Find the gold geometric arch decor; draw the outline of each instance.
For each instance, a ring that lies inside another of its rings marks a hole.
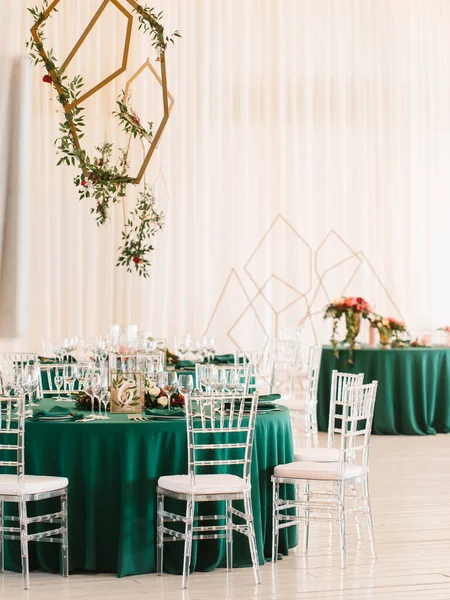
[[[56,140],[60,157],[58,164],[74,165],[80,169],[74,181],[78,188],[80,199],[94,199],[95,205],[91,210],[100,226],[108,220],[112,205],[122,202],[124,209],[124,227],[118,262],[130,271],[134,268],[141,275],[148,276],[149,254],[153,248],[149,241],[155,232],[162,227],[163,215],[155,210],[155,201],[151,188],[145,184],[144,174],[161,137],[170,115],[174,100],[168,89],[167,82],[165,54],[168,44],[181,35],[177,31],[166,37],[161,21],[162,13],[156,13],[153,8],[142,6],[134,0],[104,0],[60,67],[51,50],[45,48],[44,27],[50,16],[65,0],[44,0],[42,8],[28,8],[34,22],[31,31],[31,39],[26,43],[35,65],[40,64],[48,71],[42,80],[53,86],[64,112],[64,119],[60,126],[61,136]],[[125,149],[121,149],[118,164],[112,164],[112,144],[105,142],[96,148],[99,154],[91,159],[82,147],[81,140],[85,126],[83,103],[126,71],[133,24],[135,17],[139,20],[139,29],[150,36],[151,45],[158,51],[159,74],[149,60],[128,80],[123,96],[117,100],[117,110],[113,113],[118,119],[128,136],[128,142]],[[83,79],[80,74],[69,80],[65,73],[68,66],[76,55],[109,4],[115,7],[125,18],[127,22],[121,65],[104,79],[87,91],[83,90]],[[154,134],[152,122],[145,129],[136,113],[129,105],[129,87],[139,74],[148,66],[162,89],[163,118]],[[148,142],[149,146],[138,174],[134,177],[128,173],[128,156],[131,140],[135,138]],[[140,194],[134,211],[127,213],[125,206],[127,186],[140,184],[144,178],[144,189]]]

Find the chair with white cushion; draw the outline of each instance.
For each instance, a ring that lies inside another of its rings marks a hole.
[[[318,383],[320,370],[322,347],[319,345],[311,347],[309,355],[306,392],[302,403],[302,398],[292,397],[282,397],[280,403],[288,408],[293,413],[304,412],[304,424],[307,447],[318,446],[317,404]],[[296,448],[298,444],[297,428],[293,419],[294,435],[294,441]]]
[[[273,536],[272,561],[277,560],[279,529],[304,523],[304,552],[307,553],[309,541],[309,529],[311,521],[337,521],[340,526],[341,567],[346,568],[346,538],[345,534],[346,514],[364,513],[368,530],[372,557],[376,558],[368,480],[368,464],[370,440],[377,385],[375,381],[370,384],[355,386],[346,385],[343,391],[341,443],[338,462],[317,462],[301,461],[277,466],[272,477],[273,491]],[[281,484],[294,484],[296,491],[296,500],[285,500],[280,497],[280,488]],[[346,490],[351,493],[352,505],[351,509],[346,506]],[[352,492],[357,485],[360,489],[359,497]]]
[[[1,396],[0,401],[0,572],[4,571],[4,539],[20,540],[22,563],[22,574],[24,590],[29,588],[29,564],[28,541],[43,541],[61,544],[61,552],[62,576],[68,577],[68,549],[67,504],[68,480],[62,477],[24,475],[24,447],[25,403],[24,396]],[[27,517],[27,502],[37,502],[58,496],[61,500],[60,510],[53,513],[31,517]],[[4,515],[4,503],[18,503],[18,517]],[[39,528],[33,534],[29,531],[37,523],[45,525],[46,529]]]
[[[342,420],[340,412],[336,413],[336,407],[342,407],[343,401],[343,391],[346,385],[363,385],[364,373],[357,374],[343,373],[333,370],[330,397],[329,417],[327,447],[323,448],[315,446],[308,446],[304,448],[297,448],[294,455],[295,461],[330,462],[334,462],[339,461],[339,448],[334,448],[335,433],[341,433]]]
[[[188,475],[161,476],[157,488],[157,571],[160,576],[163,570],[163,549],[165,541],[184,540],[184,552],[182,588],[186,588],[188,584],[193,540],[226,538],[226,561],[228,571],[233,567],[233,531],[246,535],[249,541],[255,581],[260,584],[259,568],[252,509],[250,473],[257,401],[256,393],[249,404],[244,395],[237,396],[216,394],[196,397],[196,408],[194,413],[191,397],[186,397],[186,413],[188,448]],[[197,502],[225,502],[225,514],[197,517],[195,507]],[[164,504],[166,497],[186,501],[186,512],[183,516],[167,511]],[[235,500],[244,500],[244,513],[233,506]],[[182,524],[183,531],[173,529],[176,523]],[[236,523],[234,517],[244,522]]]

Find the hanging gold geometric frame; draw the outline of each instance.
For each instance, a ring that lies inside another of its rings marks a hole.
[[[159,126],[154,136],[150,137],[147,133],[142,135],[150,143],[150,147],[146,155],[143,163],[135,180],[137,184],[140,182],[147,167],[153,153],[161,136],[174,105],[175,101],[171,93],[167,89],[167,96],[169,100],[167,108],[167,114],[165,113]],[[148,68],[162,89],[163,85],[161,78],[148,57],[147,60],[126,83],[123,99],[123,104],[129,109],[130,93],[130,88],[133,82]],[[128,114],[123,117],[133,125],[133,118],[129,116],[130,112],[128,110]]]

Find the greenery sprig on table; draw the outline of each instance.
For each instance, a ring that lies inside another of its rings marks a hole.
[[[154,248],[150,241],[163,226],[163,214],[155,210],[155,200],[150,187],[144,184],[144,190],[139,196],[137,206],[130,216],[126,217],[125,201],[129,184],[136,185],[137,180],[129,175],[128,155],[130,146],[119,150],[118,164],[112,164],[113,145],[108,142],[96,147],[97,156],[90,157],[80,144],[85,130],[84,108],[78,104],[84,84],[81,74],[70,80],[60,68],[52,50],[44,50],[45,37],[44,26],[51,12],[47,13],[49,6],[48,0],[44,0],[42,6],[27,8],[33,19],[32,36],[26,43],[31,58],[35,65],[42,65],[47,71],[42,80],[55,88],[58,101],[63,109],[64,117],[59,126],[60,136],[55,142],[60,156],[57,164],[77,167],[79,172],[73,181],[79,190],[79,199],[94,199],[95,207],[91,209],[99,226],[105,224],[110,216],[111,207],[115,204],[122,203],[124,207],[124,229],[122,235],[123,244],[119,249],[118,266],[125,266],[130,273],[134,267],[140,276],[147,277],[150,264],[148,257]],[[139,29],[150,36],[152,46],[159,52],[159,60],[164,60],[164,53],[169,43],[173,43],[181,34],[177,31],[170,35],[165,35],[162,20],[163,14],[146,5],[136,5],[135,9],[139,22]],[[149,141],[153,140],[153,123],[148,123],[148,127],[143,126],[138,115],[128,104],[129,98],[117,99],[117,109],[114,114],[130,138]]]

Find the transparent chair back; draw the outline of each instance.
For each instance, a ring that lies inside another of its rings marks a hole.
[[[24,472],[24,438],[25,416],[25,400],[23,395],[18,396],[0,396],[0,474],[17,475],[17,486],[19,494]]]
[[[318,447],[317,405],[318,385],[320,370],[322,350],[321,346],[317,345],[310,348],[306,389],[305,418],[305,431],[307,447]]]
[[[339,372],[336,370],[332,370],[332,379],[330,395],[329,422],[328,427],[328,437],[327,444],[328,448],[334,448],[334,435],[342,433],[342,409],[344,398],[344,389],[348,386],[359,386],[363,385],[364,373],[355,374]]]
[[[71,393],[70,388],[73,383],[73,389],[76,389],[76,383],[79,379],[79,375],[77,371],[74,380],[70,380],[66,377],[67,373],[67,369],[79,369],[75,363],[55,363],[51,364],[39,364],[41,393],[43,398],[56,396],[63,400],[71,400]]]
[[[271,353],[267,351],[261,351],[257,352],[253,351],[235,351],[235,365],[249,365],[249,388],[248,390],[250,394],[257,392],[259,394],[265,394],[270,392],[272,373],[272,364],[273,362]]]
[[[220,473],[227,473],[231,471],[235,475],[241,476],[246,483],[250,483],[250,474],[254,433],[258,395],[254,393],[250,403],[245,395],[214,394],[196,397],[194,404],[191,397],[187,396],[186,407],[188,446],[188,468],[191,481],[190,485],[195,487],[195,476],[200,472],[216,472],[220,468]],[[211,434],[214,434],[214,443],[211,443]],[[231,449],[233,452],[223,452]]]
[[[6,394],[3,374],[6,374],[7,371],[14,372],[23,376],[28,365],[39,365],[37,354],[34,352],[0,352],[0,389],[1,393]],[[39,384],[37,391],[37,397],[42,399],[42,388]]]
[[[305,361],[304,350],[304,331],[302,327],[295,327],[291,328],[285,327],[284,328],[280,328],[279,332],[278,339],[286,341],[293,341],[298,343],[299,347],[297,355],[297,369],[301,369]]]
[[[295,378],[297,363],[297,358],[299,350],[299,343],[296,341],[290,341],[275,339],[272,345],[272,365],[271,392],[277,392],[282,394],[292,396],[294,392]]]
[[[368,464],[370,441],[378,381],[373,381],[372,383],[363,385],[347,385],[343,388],[342,409],[342,424],[340,454],[340,463],[341,471],[344,471],[347,465],[355,466],[361,466],[363,473],[368,473]]]
[[[224,394],[243,394],[245,395],[249,393],[250,370],[250,365],[208,365],[196,363],[196,375],[197,389],[204,393],[209,394],[214,391]]]

